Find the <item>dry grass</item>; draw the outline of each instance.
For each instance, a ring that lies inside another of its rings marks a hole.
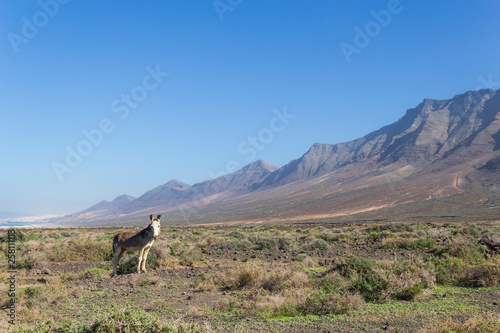
[[[59,262],[69,262],[88,261],[107,260],[111,259],[113,255],[112,244],[109,240],[98,240],[96,235],[84,235],[82,234],[71,239],[61,240],[54,244],[46,256],[50,261]]]
[[[151,248],[150,253],[154,257],[154,261],[151,265],[152,269],[168,268],[173,266],[173,260],[170,254],[170,250],[166,241],[161,240],[155,242],[154,246]]]
[[[364,302],[361,296],[348,290],[348,283],[336,273],[329,273],[318,280],[308,276],[303,267],[299,265],[293,267],[287,266],[273,266],[251,263],[239,268],[232,269],[225,272],[217,272],[211,275],[201,274],[193,287],[199,290],[224,290],[244,292],[248,296],[238,303],[230,299],[222,299],[215,309],[219,311],[234,311],[234,308],[242,308],[262,318],[268,318],[285,316],[290,317],[311,314],[319,315],[341,313],[345,313],[359,309],[363,306]]]
[[[435,275],[422,260],[416,258],[400,262],[384,262],[353,256],[349,256],[343,259],[336,269],[342,277],[348,281],[351,290],[354,290],[362,295],[366,301],[375,302],[384,302],[390,299],[409,300],[415,299],[423,290],[434,287],[435,283]]]
[[[469,282],[469,285],[477,287],[491,287],[500,285],[500,261],[497,257],[493,262],[484,263],[484,264],[469,268],[466,272],[465,280]]]
[[[500,332],[500,315],[490,315],[489,317],[483,318],[469,318],[469,319],[460,321],[449,319],[447,321],[438,323],[431,328],[427,330],[423,331],[423,333],[496,333]]]
[[[269,266],[265,264],[260,264],[250,263],[242,265],[242,267],[234,268],[225,272],[217,272],[207,277],[204,274],[203,285],[207,289],[207,281],[211,282],[213,286],[211,289],[219,288],[225,290],[265,290],[271,292],[278,292],[288,288],[300,288],[311,285],[305,272],[293,268],[282,266]]]
[[[150,271],[180,267],[178,279],[171,280],[164,278],[172,273],[166,271],[121,277],[127,293],[151,290],[162,299],[150,299],[145,296],[142,301],[145,310],[180,316],[182,311],[194,320],[201,318],[230,318],[244,323],[243,318],[259,320],[274,318],[311,316],[321,321],[322,316],[346,315],[337,318],[355,318],[357,310],[376,311],[378,303],[389,303],[382,306],[417,305],[430,300],[435,286],[459,286],[469,288],[500,286],[500,256],[478,242],[484,234],[500,233],[500,227],[479,225],[428,225],[389,224],[340,227],[336,226],[298,228],[258,226],[209,228],[183,228],[179,230],[162,230],[162,238],[156,241],[150,252],[147,263]],[[69,307],[76,302],[83,308],[95,300],[88,301],[88,290],[97,290],[109,301],[110,290],[98,290],[101,282],[106,286],[107,275],[110,261],[112,238],[118,231],[37,230],[36,232],[23,232],[23,238],[18,241],[19,270],[33,275],[47,267],[66,267],[60,275],[49,275],[47,284],[34,283],[34,288],[28,289],[28,283],[20,288],[18,308],[24,324],[31,326],[54,315],[54,309]],[[456,319],[470,317],[473,312],[465,312],[442,324],[434,325],[431,332],[498,332],[498,317],[474,318],[462,321]],[[199,294],[206,298],[215,297],[205,303],[188,301],[196,309],[196,315],[176,309],[187,303],[187,297],[197,299]],[[121,261],[122,266],[137,268],[136,253],[131,253]],[[332,253],[340,255],[331,266],[321,266],[323,258],[333,258]],[[84,269],[73,271],[67,267],[82,261],[87,261]],[[341,255],[339,249],[356,256]],[[180,300],[168,297],[181,294]],[[370,311],[369,321],[376,320]],[[0,243],[4,253],[6,243]],[[395,258],[386,255],[396,253]],[[3,285],[0,292],[6,292]]]

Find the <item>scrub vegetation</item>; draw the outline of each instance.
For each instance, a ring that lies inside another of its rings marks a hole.
[[[121,260],[118,275],[111,279],[112,239],[116,233],[130,228],[17,229],[16,254],[16,290],[17,322],[15,326],[7,324],[7,314],[0,322],[0,331],[27,332],[271,332],[362,331],[435,332],[500,332],[500,257],[498,243],[500,236],[500,222],[477,223],[374,223],[246,225],[163,228],[149,255],[147,265],[148,273],[136,274],[137,253],[130,253]],[[0,278],[2,294],[7,295],[7,233],[0,233],[2,260]],[[2,296],[2,309],[8,305],[9,299]]]

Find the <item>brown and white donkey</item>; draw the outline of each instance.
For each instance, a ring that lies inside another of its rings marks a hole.
[[[145,266],[147,257],[155,239],[159,236],[160,230],[160,221],[161,215],[157,215],[155,219],[151,213],[150,218],[151,222],[148,226],[139,232],[133,231],[125,231],[118,234],[114,237],[113,242],[114,255],[113,262],[113,271],[111,277],[117,274],[117,266],[123,254],[127,251],[139,251],[137,272],[140,273],[141,271],[146,272]]]

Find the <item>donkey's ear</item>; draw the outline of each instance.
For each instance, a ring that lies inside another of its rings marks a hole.
[[[153,214],[150,214],[150,219],[152,222],[153,218]]]
[[[157,215],[157,220],[159,221],[161,217],[161,215]]]

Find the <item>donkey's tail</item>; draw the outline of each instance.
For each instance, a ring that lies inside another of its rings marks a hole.
[[[113,252],[116,253],[116,248],[117,242],[118,240],[116,235],[113,240],[113,245],[112,243],[113,248]]]

